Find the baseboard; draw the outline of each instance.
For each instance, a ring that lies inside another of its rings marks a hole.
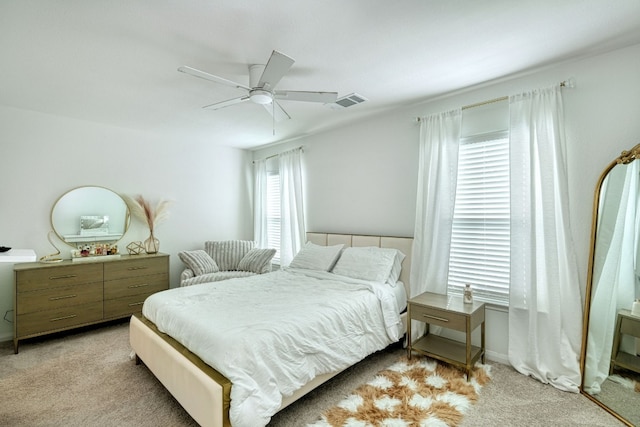
[[[7,333],[1,334],[0,332],[0,343],[4,342],[8,342],[13,341],[13,333]]]
[[[487,350],[486,349],[485,354],[486,359],[493,362],[497,362],[503,364],[510,365],[509,361],[508,360],[508,355],[499,353],[492,351]]]

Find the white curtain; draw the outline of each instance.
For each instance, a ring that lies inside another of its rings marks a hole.
[[[256,241],[257,247],[264,248],[268,247],[267,209],[267,160],[265,159],[254,161],[254,240]]]
[[[280,180],[281,210],[281,231],[280,254],[281,265],[285,266],[289,264],[295,255],[300,249],[306,240],[303,204],[302,179],[301,158],[301,149],[297,148],[283,153],[278,156]]]
[[[416,213],[413,250],[413,260],[410,278],[410,297],[415,296],[426,291],[443,294],[447,293],[448,267],[457,178],[458,152],[461,128],[461,109],[455,110],[426,117],[421,119]],[[416,339],[424,333],[424,323],[415,321],[412,325],[412,339]]]
[[[640,162],[635,161],[627,165],[617,165],[610,171],[602,185],[600,193],[592,283],[592,290],[587,349],[585,363],[585,391],[595,395],[600,392],[602,384],[609,374],[611,355],[617,311],[621,308],[630,309],[636,296],[637,263],[640,210],[640,199],[636,198],[640,185]],[[635,355],[635,341],[630,337],[625,336],[620,349]]]
[[[579,355],[581,343],[582,311],[578,271],[570,228],[562,97],[560,86],[516,95],[510,97],[510,139],[511,223],[511,261],[509,317],[509,361],[516,370],[562,390],[579,392],[580,378]]]

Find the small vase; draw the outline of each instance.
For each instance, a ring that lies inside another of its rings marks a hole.
[[[463,295],[463,300],[465,304],[469,304],[473,303],[473,296],[472,289],[470,284],[466,284],[465,287]]]
[[[159,240],[151,233],[149,237],[142,243],[144,243],[144,247],[147,254],[154,254],[158,252],[159,250]]]

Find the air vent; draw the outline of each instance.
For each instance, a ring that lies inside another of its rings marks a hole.
[[[367,101],[367,99],[361,95],[354,93],[347,95],[338,99],[334,103],[324,104],[328,107],[334,109],[342,109],[350,107]]]

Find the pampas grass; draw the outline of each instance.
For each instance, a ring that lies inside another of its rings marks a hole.
[[[168,209],[171,204],[171,201],[165,200],[161,200],[154,206],[141,195],[134,196],[136,197],[126,196],[125,197],[126,202],[133,216],[144,222],[148,225],[151,234],[153,234],[155,227],[167,219],[169,215]]]

